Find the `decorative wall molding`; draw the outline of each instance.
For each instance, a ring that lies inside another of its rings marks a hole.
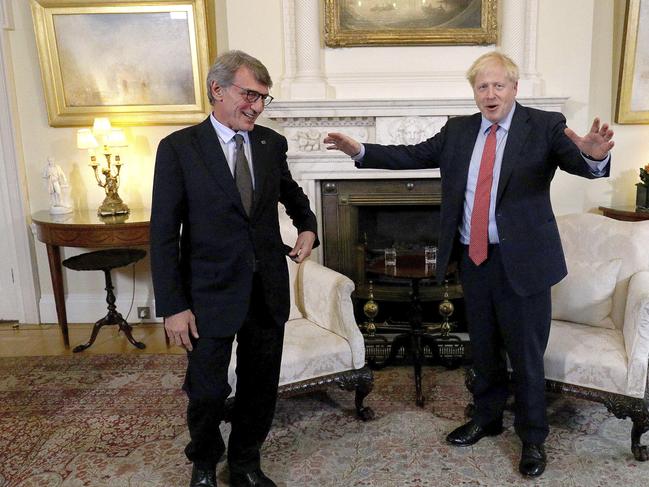
[[[70,294],[66,296],[66,310],[69,323],[87,323],[96,321],[105,315],[107,310],[105,293],[100,294]],[[154,318],[143,320],[137,317],[137,307],[150,307],[152,315],[155,309],[155,302],[146,296],[135,296],[129,317],[127,314],[131,305],[131,293],[129,289],[125,289],[117,293],[116,305],[117,309],[130,324],[162,322],[161,318]],[[52,294],[42,296],[40,303],[40,314],[42,323],[58,323],[54,299]],[[111,333],[107,329],[99,333]]]
[[[265,117],[279,122],[283,127],[289,120],[323,118],[355,118],[397,116],[446,116],[467,115],[478,112],[473,98],[424,98],[426,99],[354,100],[297,100],[275,101],[263,112]],[[562,111],[567,98],[563,97],[517,97],[520,103],[527,106],[553,111]]]
[[[13,248],[13,254],[2,256],[10,262],[14,271],[14,280],[16,288],[18,316],[20,323],[38,323],[39,319],[37,303],[38,299],[37,292],[39,288],[36,261],[33,244],[27,223],[29,205],[26,196],[26,186],[24,175],[19,165],[19,156],[16,132],[18,125],[15,120],[13,108],[15,104],[12,75],[8,67],[12,65],[7,33],[3,29],[0,33],[0,185],[1,203],[8,216],[6,220],[9,224],[3,236]],[[0,0],[2,8],[2,25],[4,29],[13,29],[13,18],[11,14],[11,0]]]

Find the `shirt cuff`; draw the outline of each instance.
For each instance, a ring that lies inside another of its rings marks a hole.
[[[352,156],[352,161],[353,159],[356,163],[360,163],[364,157],[365,153],[365,148],[363,144],[361,144],[361,148],[359,152],[356,155]]]
[[[592,174],[596,176],[601,176],[605,174],[605,169],[610,161],[610,153],[608,153],[606,157],[602,160],[597,160],[593,159],[588,155],[582,152],[581,154],[584,160],[590,168]]]

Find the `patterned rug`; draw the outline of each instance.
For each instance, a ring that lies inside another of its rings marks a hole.
[[[281,486],[387,486],[391,487],[458,486],[648,486],[649,465],[634,461],[630,451],[630,421],[616,420],[600,405],[581,400],[551,396],[549,406],[551,430],[546,446],[550,461],[546,472],[539,480],[524,480],[516,471],[521,446],[513,431],[511,413],[505,416],[506,431],[498,437],[485,439],[469,449],[446,446],[444,435],[461,422],[468,397],[463,385],[463,371],[426,366],[423,383],[427,401],[423,409],[415,407],[412,369],[398,366],[376,373],[376,386],[366,402],[377,412],[376,420],[364,423],[354,418],[353,394],[333,388],[326,392],[280,400],[274,426],[263,450],[263,469]],[[191,468],[182,452],[188,438],[184,422],[186,399],[180,388],[186,358],[175,355],[123,355],[77,356],[0,359],[0,487],[172,487],[188,485]],[[218,485],[227,485],[227,467],[223,461],[218,468]],[[223,426],[225,436],[229,427]]]

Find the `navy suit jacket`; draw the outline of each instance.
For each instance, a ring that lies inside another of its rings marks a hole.
[[[204,122],[172,133],[160,142],[156,158],[151,217],[151,263],[157,316],[169,316],[189,308],[195,314],[200,337],[233,336],[242,325],[249,307],[254,269],[259,273],[267,306],[276,323],[282,326],[288,318],[290,301],[286,256],[286,248],[281,239],[278,220],[278,203],[282,202],[298,231],[317,231],[317,223],[306,196],[291,176],[286,159],[287,143],[285,138],[271,129],[257,125],[249,132],[252,154],[255,183],[254,203],[250,216],[246,215],[234,180],[215,131],[208,117]]]
[[[595,178],[576,145],[565,135],[566,121],[562,114],[525,107],[517,103],[504,151],[498,187],[495,213],[501,253],[506,273],[516,293],[523,296],[531,295],[548,288],[565,277],[567,271],[559,234],[550,199],[550,184],[557,168],[585,178]],[[436,136],[421,143],[410,146],[384,146],[366,143],[364,158],[360,167],[395,169],[441,168],[442,198],[438,258],[438,281],[443,281],[454,247],[458,241],[458,229],[463,217],[463,207],[470,160],[481,123],[481,113],[475,115],[451,118]],[[604,177],[609,175],[610,164],[606,168]]]

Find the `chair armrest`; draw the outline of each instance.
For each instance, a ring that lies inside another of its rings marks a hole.
[[[356,369],[365,366],[365,353],[364,340],[355,320],[351,295],[354,289],[354,283],[347,277],[314,261],[307,260],[300,265],[298,276],[298,301],[301,305],[305,318],[347,340],[351,347],[353,364]]]
[[[649,271],[640,271],[632,276],[629,282],[623,330],[626,351],[628,360],[627,393],[636,396],[644,396],[647,383],[647,370],[649,362]]]

